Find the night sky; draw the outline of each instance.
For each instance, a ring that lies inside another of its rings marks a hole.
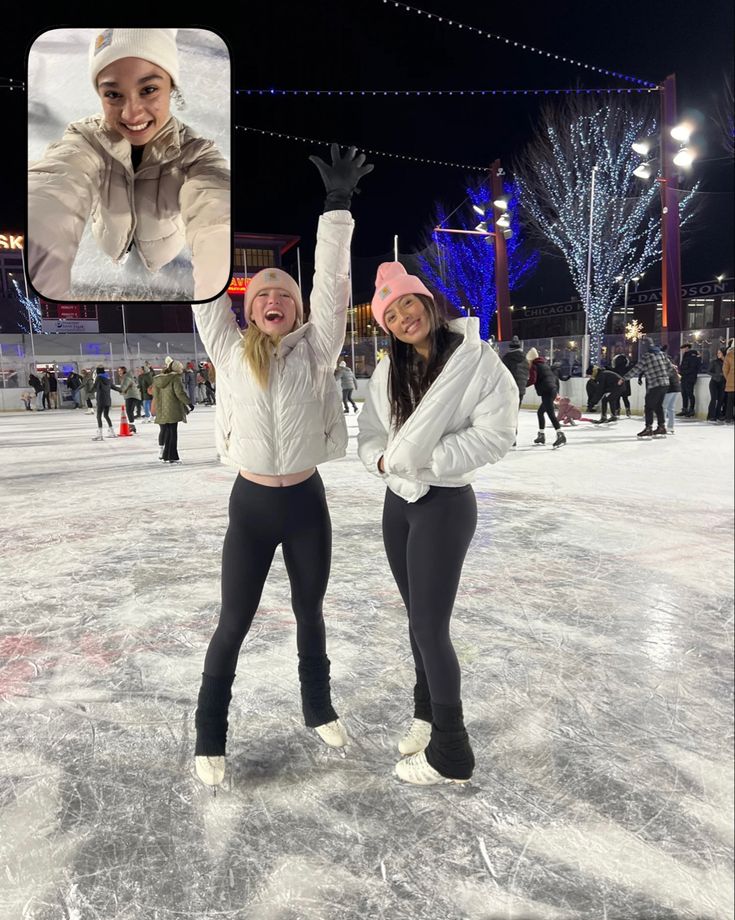
[[[606,87],[630,84],[499,43],[404,10],[382,0],[239,4],[237,23],[219,18],[181,22],[181,26],[214,28],[231,46],[235,88],[440,89]],[[683,251],[682,279],[688,281],[706,280],[721,272],[733,275],[733,174],[711,117],[733,59],[733,9],[729,0],[702,3],[580,2],[479,4],[470,0],[416,0],[420,8],[582,62],[656,82],[672,72],[677,74],[680,116],[700,112],[702,157],[717,158],[696,164],[694,174],[707,194],[697,233]],[[239,97],[233,99],[233,123],[426,158],[485,166],[498,156],[509,166],[536,129],[541,101],[533,97],[341,97]],[[234,221],[238,231],[301,234],[303,253],[310,253],[323,196],[319,176],[306,157],[313,152],[327,158],[328,148],[234,131],[233,138]],[[363,181],[363,192],[352,206],[357,225],[353,248],[355,258],[388,256],[398,233],[401,253],[423,246],[436,200],[453,209],[465,196],[466,170],[407,163],[375,156],[375,172]],[[6,130],[3,161],[4,192],[0,222],[5,229],[24,225],[25,162],[23,141]],[[38,32],[59,26],[104,26],[97,11],[93,18],[37,20],[32,31],[5,24],[1,76],[24,78],[26,48]],[[562,261],[547,257],[517,299],[533,304],[565,299],[573,292]],[[25,121],[25,97],[0,90],[6,126]],[[163,20],[114,22],[119,25],[174,25],[166,15]]]

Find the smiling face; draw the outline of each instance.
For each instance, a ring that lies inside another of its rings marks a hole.
[[[145,145],[165,125],[170,116],[170,96],[172,88],[171,78],[163,69],[141,58],[128,57],[116,61],[104,68],[97,77],[97,90],[102,101],[103,112],[107,125],[135,146]]]
[[[390,303],[384,314],[383,322],[390,333],[401,342],[411,345],[420,353],[428,353],[431,345],[432,324],[430,315],[422,301],[414,294],[407,294]]]
[[[297,317],[297,310],[296,303],[292,295],[282,288],[274,287],[261,290],[255,295],[251,307],[251,320],[265,335],[285,335],[294,328]]]

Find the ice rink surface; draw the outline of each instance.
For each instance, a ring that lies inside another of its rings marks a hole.
[[[708,920],[733,917],[733,429],[686,422],[666,442],[636,442],[640,420],[571,429],[564,449],[531,448],[536,416],[522,412],[518,450],[477,477],[479,528],[467,559],[452,627],[463,672],[463,700],[478,763],[469,787],[406,788],[391,776],[398,736],[410,717],[413,674],[404,613],[385,559],[379,530],[383,485],[364,471],[355,454],[355,418],[347,458],[322,466],[334,527],[333,571],[325,607],[335,703],[353,740],[344,760],[301,724],[293,622],[285,573],[279,554],[241,657],[234,689],[226,785],[214,799],[193,777],[193,717],[204,653],[218,616],[220,553],[234,472],[218,464],[213,445],[213,409],[199,408],[180,430],[181,467],[158,464],[155,425],[141,425],[136,437],[93,443],[94,419],[77,410],[0,416],[2,580],[0,634],[0,918],[6,920],[511,920]]]

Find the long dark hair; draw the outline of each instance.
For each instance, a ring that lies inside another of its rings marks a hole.
[[[391,423],[395,429],[399,429],[407,421],[426,392],[442,370],[446,362],[461,340],[461,336],[451,332],[448,326],[446,317],[440,313],[433,299],[425,295],[415,294],[416,298],[423,304],[430,320],[431,330],[431,348],[428,362],[424,362],[412,346],[399,340],[389,330],[390,342],[390,371],[388,391],[391,414]]]

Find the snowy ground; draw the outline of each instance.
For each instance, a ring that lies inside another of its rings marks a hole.
[[[0,416],[0,501],[3,572],[0,630],[0,919],[5,920],[373,920],[708,920],[733,916],[732,628],[733,624],[733,430],[699,423],[682,424],[666,442],[636,442],[639,419],[608,428],[577,427],[563,450],[531,448],[536,417],[522,413],[519,450],[477,478],[480,525],[465,568],[452,631],[463,668],[463,698],[479,767],[470,787],[422,789],[401,786],[391,775],[399,732],[410,716],[411,666],[404,616],[379,538],[382,483],[364,473],[354,453],[355,418],[348,458],[323,466],[334,526],[334,560],[326,610],[336,704],[354,741],[343,760],[300,724],[294,630],[283,564],[278,558],[240,662],[233,703],[227,786],[214,799],[192,778],[193,714],[204,652],[217,617],[219,558],[233,473],[217,463],[212,443],[213,410],[199,408],[179,433],[184,466],[164,469],[156,460],[155,425],[144,425],[136,438],[92,443],[94,419],[73,410]]]

